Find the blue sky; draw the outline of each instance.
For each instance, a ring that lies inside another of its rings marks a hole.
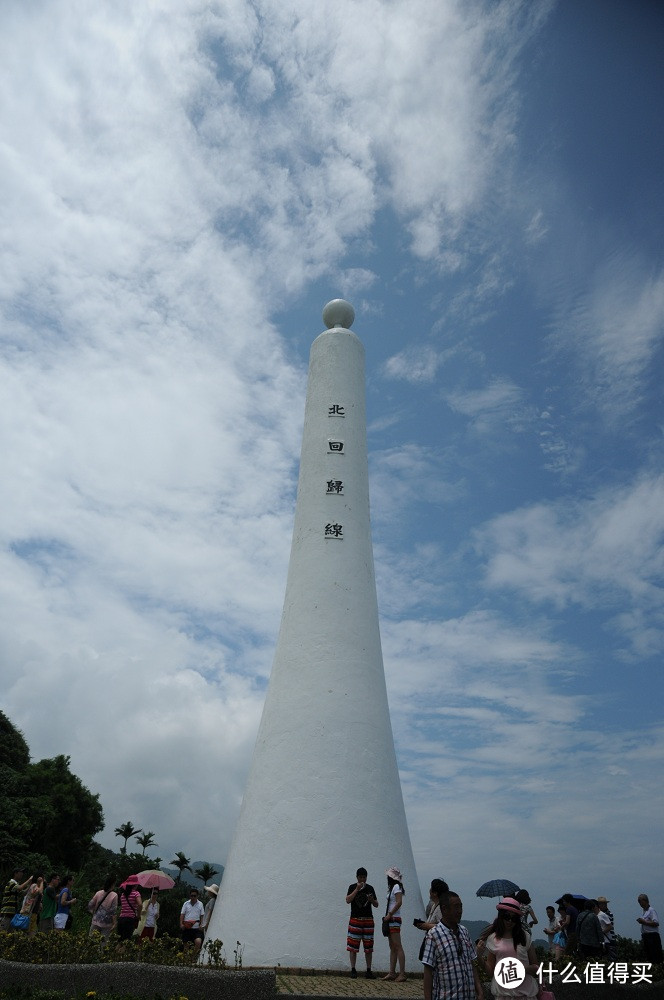
[[[664,908],[664,883],[654,847],[661,841],[664,472],[662,385],[664,316],[661,59],[664,9],[653,2],[455,2],[451,0],[179,1],[30,4],[9,1],[0,12],[2,99],[1,435],[4,464],[0,510],[2,707],[24,731],[35,757],[67,752],[77,773],[102,796],[108,845],[124,819],[155,831],[163,858],[177,850],[223,862],[238,811],[278,629],[289,554],[309,345],[322,328],[322,305],[339,295],[352,301],[366,352],[373,531],[385,665],[404,794],[420,881],[442,874],[463,894],[468,918],[490,917],[491,905],[473,898],[479,883],[502,874],[530,888],[537,914],[565,889],[610,897],[620,933],[636,936],[639,891]]]

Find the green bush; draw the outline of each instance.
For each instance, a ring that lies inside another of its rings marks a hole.
[[[112,962],[136,962],[166,966],[196,966],[198,957],[193,948],[184,949],[181,939],[165,935],[152,939],[122,941],[115,933],[111,935],[107,943],[98,935],[53,931],[48,933],[40,933],[30,938],[23,932],[0,933],[0,959],[31,964],[94,964]],[[222,952],[222,941],[211,941],[205,945],[210,961],[206,968],[226,968],[226,962]]]

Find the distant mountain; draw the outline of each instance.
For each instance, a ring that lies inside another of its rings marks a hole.
[[[479,937],[484,928],[488,926],[488,922],[480,921],[466,920],[462,919],[461,924],[467,928],[473,941],[476,941]],[[548,942],[542,939],[533,939],[532,943],[545,949],[548,949]]]
[[[479,937],[482,931],[488,926],[488,922],[483,921],[469,920],[462,919],[461,924],[467,928],[472,940],[476,941]]]
[[[180,878],[180,882],[201,889],[203,882],[192,873],[185,871]],[[208,862],[218,873],[212,879],[207,882],[208,885],[213,883],[220,884],[223,877],[224,869],[224,865],[213,862]],[[177,868],[173,868],[166,865],[162,865],[161,870],[168,874],[175,880],[177,880],[179,873]],[[191,867],[194,871],[207,862],[204,861],[191,861]]]

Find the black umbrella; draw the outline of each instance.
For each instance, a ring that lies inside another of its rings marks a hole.
[[[477,890],[476,895],[479,897],[515,896],[514,895],[519,889],[518,885],[508,879],[494,879],[485,883]]]

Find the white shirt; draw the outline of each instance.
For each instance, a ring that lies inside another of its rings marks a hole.
[[[200,927],[200,923],[204,913],[204,908],[202,903],[199,899],[195,904],[191,904],[190,900],[186,900],[181,910],[184,921],[193,921],[195,926]]]

